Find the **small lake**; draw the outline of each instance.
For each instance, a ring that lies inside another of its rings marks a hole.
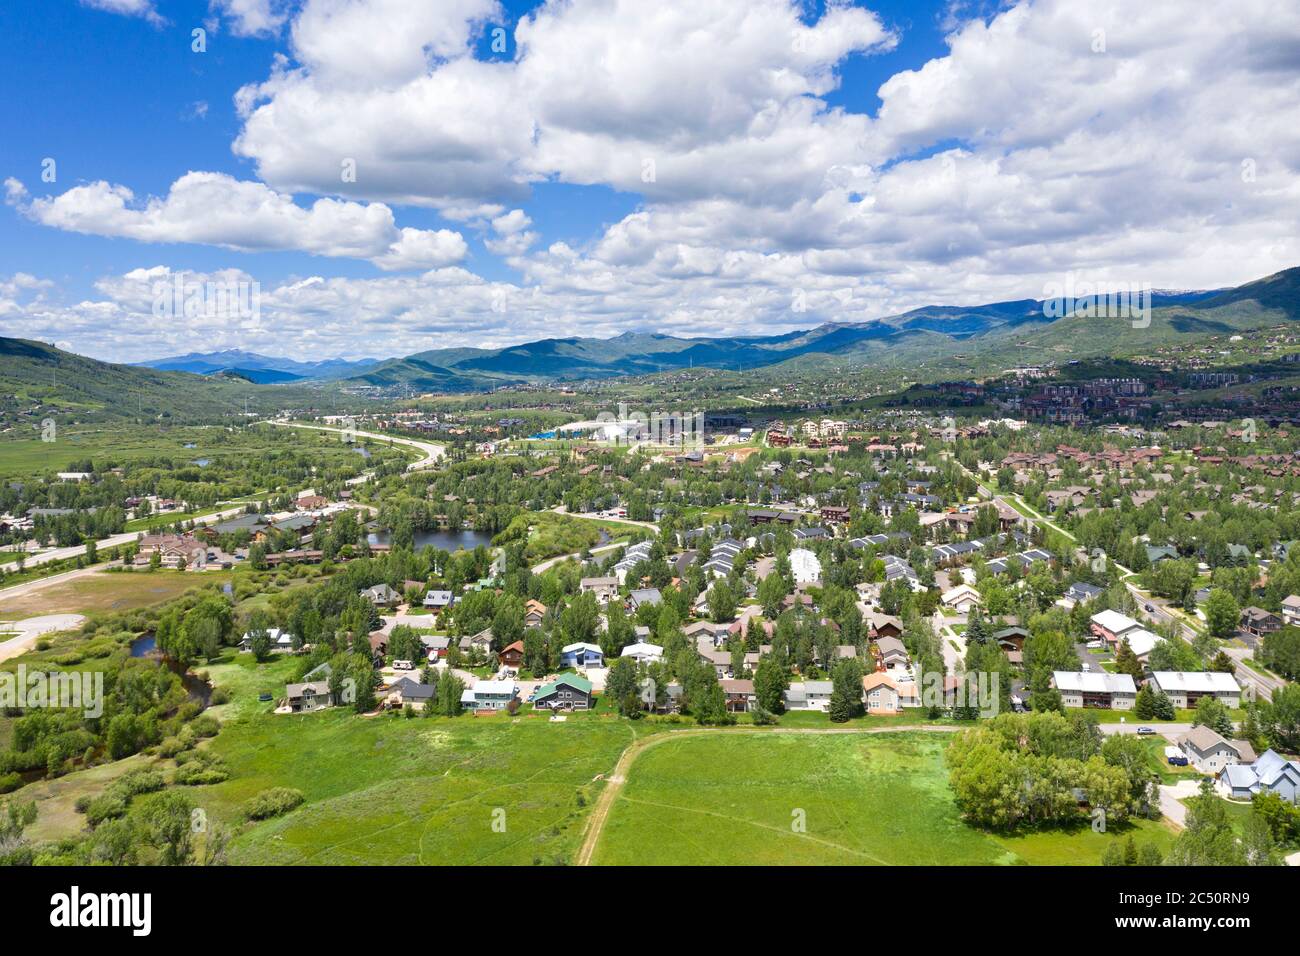
[[[154,634],[150,633],[134,640],[130,646],[130,657],[135,658],[142,658],[148,656],[156,650],[156,638]]]
[[[450,552],[461,550],[472,550],[480,545],[491,547],[492,533],[466,529],[459,531],[442,530],[424,531],[415,531],[414,536],[414,547],[417,551],[427,546]],[[370,545],[387,545],[391,543],[391,534],[385,530],[369,533],[368,538]]]
[[[205,458],[199,458],[192,461],[192,463],[200,467],[205,467],[210,464],[211,459]]]

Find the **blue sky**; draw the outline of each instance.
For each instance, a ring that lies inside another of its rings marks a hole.
[[[1025,297],[1071,269],[1168,286],[1243,282],[1296,259],[1278,200],[1294,201],[1293,144],[1275,130],[1295,108],[1296,65],[1284,55],[1269,66],[1266,89],[1195,3],[1118,14],[1105,2],[825,2],[705,0],[663,12],[625,0],[549,4],[473,0],[12,0],[0,7],[0,54],[8,96],[0,97],[0,173],[10,200],[0,211],[0,329],[127,359],[216,343],[274,350],[277,330],[294,338],[299,357],[412,350],[450,344],[503,344],[545,334],[608,334],[647,326],[683,334],[781,330],[830,321],[863,321],[917,304]],[[149,282],[174,273],[238,275],[260,285],[269,322],[252,334],[231,325],[137,322]],[[1240,6],[1240,35],[1285,48],[1295,24],[1252,0]],[[337,155],[362,157],[356,183],[336,182]],[[1226,143],[1210,144],[1194,130],[1219,114]],[[506,53],[491,49],[495,25],[507,29]],[[206,28],[206,52],[191,51],[193,28]],[[265,83],[240,113],[236,92]],[[1239,195],[1244,161],[1259,172]],[[45,159],[57,162],[55,182],[41,181]],[[1200,239],[1198,261],[1188,261],[1188,233]]]
[[[232,98],[240,86],[265,79],[277,52],[286,50],[285,36],[236,37],[228,29],[209,34],[206,54],[191,52],[191,31],[209,22],[212,14],[205,0],[160,0],[155,8],[168,22],[158,28],[139,18],[86,7],[73,0],[14,0],[0,7],[0,54],[11,95],[0,99],[0,176],[16,176],[37,191],[43,160],[56,158],[58,186],[102,179],[127,185],[138,195],[163,194],[177,177],[190,170],[213,170],[253,179],[252,164],[233,155],[230,147],[241,126]],[[56,276],[85,293],[105,271],[124,271],[140,264],[142,251],[131,241],[50,230],[8,211],[0,225],[0,256],[9,270]],[[902,41],[895,51],[879,56],[852,56],[840,67],[844,83],[826,102],[859,113],[877,108],[876,88],[896,70],[916,67],[944,51],[940,26],[946,3],[891,0],[870,7],[898,30]],[[640,196],[599,186],[585,187],[543,183],[536,187],[528,211],[543,237],[581,244],[637,207]],[[174,244],[158,247],[161,263],[192,270],[254,265],[266,279],[319,272],[317,257],[294,252],[246,253]],[[516,274],[479,243],[472,243],[475,271],[495,279]],[[379,273],[367,263],[335,261],[330,274],[360,276]],[[448,224],[439,216],[407,208],[402,223],[422,227]],[[508,29],[540,3],[510,0]],[[477,44],[477,56],[493,58],[490,34],[483,32]]]

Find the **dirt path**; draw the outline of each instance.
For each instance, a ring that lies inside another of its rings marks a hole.
[[[582,842],[575,859],[576,864],[582,866],[592,865],[594,853],[613,806],[621,792],[633,763],[644,751],[667,741],[706,735],[733,734],[755,735],[760,734],[808,735],[853,734],[864,735],[921,731],[951,733],[964,728],[953,725],[898,725],[867,728],[775,728],[731,729],[703,728],[698,729],[660,732],[637,739],[624,750],[611,773],[606,779],[606,785],[597,799],[588,818]]]

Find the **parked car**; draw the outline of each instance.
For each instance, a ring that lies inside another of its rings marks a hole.
[[[1148,736],[1156,734],[1156,730],[1149,726],[1139,726],[1136,733],[1141,736]]]

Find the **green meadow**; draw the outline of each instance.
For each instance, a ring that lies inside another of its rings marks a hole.
[[[1154,840],[1164,853],[1172,842],[1173,832],[1159,822],[1142,821],[1104,834],[1095,833],[1085,824],[1071,830],[1034,831],[1013,836],[985,832],[964,824],[949,790],[943,756],[948,736],[918,732],[870,734],[725,733],[683,736],[643,748],[613,805],[594,855],[595,864],[694,865],[826,865],[1097,864],[1110,841],[1134,835],[1139,844]]]
[[[341,709],[309,715],[260,715],[229,722],[210,745],[232,772],[228,782],[192,790],[195,802],[239,831],[230,844],[230,862],[249,865],[340,864],[541,864],[569,862],[580,838],[586,811],[601,785],[593,779],[609,770],[633,737],[630,723],[614,719],[571,721],[557,725],[535,717],[446,718],[360,717]],[[278,786],[302,790],[306,802],[287,816],[255,824],[242,822],[242,804],[265,789]]]

